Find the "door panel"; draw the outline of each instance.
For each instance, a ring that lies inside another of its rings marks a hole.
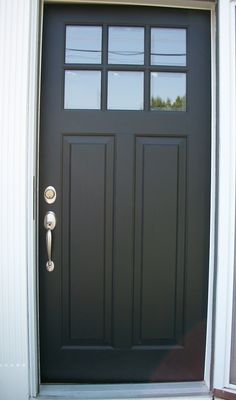
[[[206,11],[180,9],[124,6],[82,5],[49,5],[45,6],[44,20],[41,101],[39,235],[40,333],[41,378],[43,382],[85,383],[199,381],[204,378],[204,369],[207,305],[209,230],[211,117],[210,13]],[[47,255],[45,241],[44,215],[50,210],[56,213],[57,225],[53,232],[52,258],[56,268],[50,274],[46,269]],[[46,204],[43,194],[48,185],[54,186],[58,194],[54,204]],[[135,76],[143,78],[143,88],[135,88]],[[120,110],[109,110],[108,93],[113,102]],[[156,43],[151,46],[152,34]],[[109,75],[113,83],[109,88]]]
[[[62,243],[63,265],[63,282],[65,282],[62,301],[64,306],[63,323],[67,337],[68,344],[87,345],[109,345],[111,341],[112,268],[113,248],[112,243],[113,221],[113,189],[114,179],[113,175],[114,165],[114,138],[97,136],[63,136],[63,204],[62,208],[63,221]],[[88,246],[94,250],[88,253]],[[91,294],[88,298],[88,287]]]
[[[183,328],[183,290],[185,247],[185,208],[186,186],[186,138],[142,138],[138,137],[136,141],[136,193],[135,204],[136,208],[135,231],[134,300],[134,341],[136,345],[152,345],[174,344],[178,343],[176,336],[182,334]],[[155,315],[150,311],[155,309]]]

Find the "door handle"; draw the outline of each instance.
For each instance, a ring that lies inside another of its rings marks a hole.
[[[54,269],[54,263],[52,260],[52,232],[54,229],[56,225],[56,216],[54,212],[50,211],[46,213],[44,220],[44,226],[47,231],[46,234],[46,244],[48,260],[46,264],[46,268],[48,272],[52,272]]]

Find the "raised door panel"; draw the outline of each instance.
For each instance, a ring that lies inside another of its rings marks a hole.
[[[84,136],[63,136],[63,174],[62,231],[62,278],[63,326],[64,334],[63,345],[83,345],[87,346],[110,345],[111,341],[112,280],[113,214],[113,181],[114,159],[114,137]]]
[[[135,257],[134,280],[134,346],[156,346],[181,344],[181,337],[183,333],[183,305],[184,283],[185,249],[185,209],[186,187],[186,138],[137,137],[136,142],[136,181],[135,204]]]

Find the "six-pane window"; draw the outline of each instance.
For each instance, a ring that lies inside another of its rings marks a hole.
[[[70,25],[66,27],[65,63],[64,96],[64,109],[80,109],[135,110],[168,111],[186,111],[186,87],[187,61],[186,38],[187,32],[186,28],[146,27],[110,26],[103,29],[103,26]],[[73,65],[73,69],[69,68],[68,64]],[[149,99],[144,98],[147,92]],[[104,43],[104,35],[106,35],[105,46]],[[106,101],[102,100],[105,95]]]

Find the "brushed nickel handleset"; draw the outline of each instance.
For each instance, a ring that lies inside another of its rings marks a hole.
[[[46,268],[48,272],[52,272],[54,270],[55,266],[53,261],[52,260],[52,246],[53,238],[52,231],[55,229],[56,225],[56,216],[54,212],[52,211],[48,211],[45,216],[44,221],[44,226],[47,232],[46,233],[46,242],[47,256],[48,260],[46,263]],[[54,187],[53,186],[49,186],[45,189],[44,194],[44,198],[46,203],[48,204],[52,204],[55,202],[56,198],[56,191]]]
[[[48,272],[52,272],[53,271],[55,266],[53,261],[52,260],[52,232],[54,229],[56,225],[56,216],[54,212],[50,211],[46,213],[44,220],[44,226],[47,231],[46,234],[46,244],[48,259],[46,266]]]

